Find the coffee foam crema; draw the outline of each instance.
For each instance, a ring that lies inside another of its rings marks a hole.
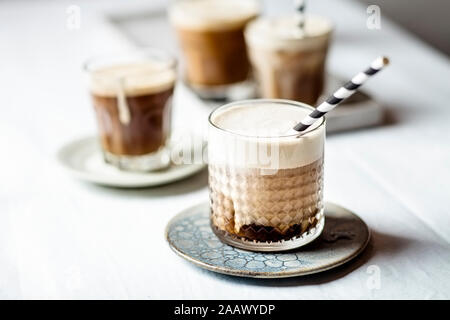
[[[260,10],[259,2],[255,0],[201,0],[187,1],[177,1],[169,10],[169,17],[173,24],[182,28],[203,30],[219,30],[243,27],[249,21],[257,16]]]
[[[138,96],[157,93],[167,90],[173,87],[176,79],[176,71],[166,63],[153,61],[143,61],[132,63],[122,64],[100,67],[90,72],[89,81],[90,91],[95,95],[109,97],[115,97],[119,94],[124,94],[129,97],[132,96]]]
[[[275,49],[294,50],[305,49],[305,50],[326,45],[329,37],[333,29],[332,23],[327,19],[323,17],[311,15],[306,15],[305,20],[304,29],[301,33],[298,26],[298,21],[295,16],[261,18],[257,19],[249,24],[245,32],[246,38],[250,45]]]
[[[208,161],[212,164],[218,164],[241,168],[278,169],[289,169],[304,166],[322,158],[325,138],[325,127],[320,120],[311,126],[307,133],[299,137],[293,134],[293,127],[312,111],[313,109],[284,103],[270,102],[261,102],[243,105],[239,104],[214,111],[209,121],[215,126],[210,126],[208,141]]]

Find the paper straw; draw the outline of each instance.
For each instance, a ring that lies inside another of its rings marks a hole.
[[[125,93],[124,81],[125,81],[124,77],[120,77],[117,81],[117,105],[119,117],[119,121],[124,125],[128,125],[130,123],[131,119],[131,115],[127,101]]]
[[[359,73],[355,76],[342,87],[339,89],[325,101],[319,105],[316,109],[293,128],[295,130],[302,133],[311,126],[311,125],[328,112],[333,109],[343,101],[349,97],[363,84],[372,76],[389,64],[389,61],[387,57],[381,56],[374,60],[371,64],[369,68],[364,71]]]
[[[296,12],[297,23],[300,30],[302,34],[304,33],[305,17],[304,13],[305,9],[305,0],[294,0],[294,5]]]

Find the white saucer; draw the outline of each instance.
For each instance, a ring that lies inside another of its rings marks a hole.
[[[99,142],[96,137],[89,137],[73,141],[61,147],[57,153],[57,160],[64,169],[77,178],[98,184],[107,186],[127,188],[134,188],[156,186],[165,184],[185,178],[198,172],[205,167],[205,163],[184,164],[178,165],[173,164],[167,169],[151,172],[133,172],[120,170],[117,168],[104,162]]]

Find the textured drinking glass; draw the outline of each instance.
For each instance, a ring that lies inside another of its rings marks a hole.
[[[176,60],[158,49],[145,49],[129,53],[93,58],[84,65],[88,75],[89,87],[97,119],[100,139],[105,161],[123,170],[142,171],[148,171],[166,168],[170,162],[170,153],[168,149],[168,141],[170,133],[171,117],[171,105],[176,77]]]
[[[208,152],[211,226],[216,235],[224,242],[243,249],[258,251],[279,251],[293,249],[310,242],[320,235],[324,225],[323,204],[323,158],[325,135],[325,119],[320,120],[318,125],[303,135],[253,136],[238,134],[217,125],[215,121],[223,112],[237,105],[251,108],[253,104],[276,103],[304,109],[306,115],[314,110],[311,106],[293,101],[270,99],[260,99],[236,102],[222,106],[211,113],[209,119]],[[241,124],[245,127],[245,118]]]

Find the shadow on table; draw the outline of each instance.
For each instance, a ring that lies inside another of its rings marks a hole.
[[[115,194],[119,196],[134,197],[156,198],[170,196],[179,195],[199,190],[205,188],[208,184],[208,172],[206,168],[199,172],[182,180],[172,182],[172,183],[159,186],[143,188],[122,188],[110,187],[92,184],[87,184],[89,188],[95,189],[96,192],[103,192],[111,194]]]
[[[347,263],[334,269],[315,274],[298,277],[289,278],[271,279],[243,278],[220,274],[205,270],[202,270],[208,274],[224,280],[248,285],[282,287],[310,285],[317,285],[327,283],[344,277],[348,274],[364,265],[374,258],[384,258],[388,259],[397,255],[408,247],[412,245],[415,240],[383,233],[371,230],[372,235],[369,243],[364,251],[358,257]]]

